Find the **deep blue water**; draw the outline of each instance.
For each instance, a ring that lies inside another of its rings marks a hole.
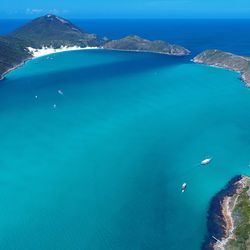
[[[195,20],[167,20],[169,19],[161,20],[153,19],[145,20],[141,19],[137,20],[114,20],[102,19],[98,20],[80,19],[73,19],[72,22],[76,24],[84,30],[91,33],[95,33],[101,36],[106,36],[112,39],[120,38],[127,35],[136,34],[143,36],[150,39],[160,39],[183,45],[192,51],[194,55],[208,48],[216,48],[244,55],[250,55],[250,20],[246,19],[240,20],[221,19],[215,20],[211,19]],[[0,33],[5,34],[17,28],[28,20],[0,20]]]
[[[162,250],[199,250],[206,234],[206,215],[212,197],[236,174],[249,174],[250,153],[250,91],[238,80],[238,73],[191,63],[189,59],[146,53],[131,53],[97,50],[60,53],[30,61],[20,68],[10,73],[0,85],[0,241],[0,248],[7,250],[65,250],[71,249],[102,250],[139,250],[143,249]],[[138,29],[150,38],[163,38],[169,34],[164,27],[167,21],[156,21],[144,23],[130,21],[113,24],[106,20],[101,30],[97,21],[86,21],[86,29],[100,34],[107,33],[110,37],[123,36],[126,31],[118,31],[122,25],[134,33]],[[172,38],[180,38],[194,48],[205,46],[202,42],[209,33],[200,28],[200,45],[198,31],[190,28],[201,24],[181,24],[196,33],[196,37],[172,32]],[[240,50],[239,44],[247,44],[246,38],[234,36],[234,41],[238,41],[236,48],[231,41],[222,45]],[[211,165],[202,168],[198,162],[209,156],[214,157]],[[209,45],[219,43],[211,27]],[[180,188],[183,182],[188,182],[187,191],[182,195]],[[241,46],[241,53],[246,53],[247,47]],[[64,96],[58,94],[59,89],[63,90]],[[158,32],[152,28],[158,26]],[[175,25],[181,25],[179,20]]]

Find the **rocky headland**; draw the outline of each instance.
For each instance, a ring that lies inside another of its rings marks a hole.
[[[6,36],[0,36],[0,79],[11,70],[19,66],[27,60],[31,59],[37,55],[42,53],[47,54],[62,51],[89,48],[99,48],[113,50],[135,51],[142,52],[162,53],[167,55],[180,56],[188,55],[190,51],[181,46],[161,41],[152,41],[141,38],[137,36],[130,36],[117,40],[110,40],[107,38],[103,38],[80,29],[68,20],[54,15],[49,14],[44,16],[34,19]]]
[[[235,177],[227,184],[225,188],[218,193],[212,200],[210,206],[207,219],[208,235],[202,247],[203,250],[245,250],[250,249],[250,181],[250,177],[240,175]]]
[[[106,43],[102,46],[106,49],[118,50],[125,51],[146,52],[158,53],[177,56],[182,56],[190,54],[190,51],[179,45],[174,44],[170,44],[166,42],[160,40],[152,41],[145,39],[135,35],[131,35],[124,38],[117,40],[113,40]]]
[[[215,50],[207,50],[197,55],[192,61],[196,63],[203,64],[211,66],[218,67],[235,71],[240,73],[241,77],[241,80],[245,82],[247,87],[250,87],[250,59],[247,57],[236,55],[231,53],[218,50],[214,49]]]

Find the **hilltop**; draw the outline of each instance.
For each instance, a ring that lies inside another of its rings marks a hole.
[[[58,50],[66,50],[71,48],[78,49],[94,47],[103,49],[116,50],[134,51],[160,53],[168,55],[181,56],[191,53],[188,50],[181,46],[161,41],[152,41],[136,36],[130,36],[114,41],[99,37],[97,35],[89,33],[79,28],[72,23],[70,21],[52,14],[48,14],[46,15],[35,19],[5,36],[0,36],[0,80],[8,72],[23,63],[27,60],[33,58],[36,51],[47,49],[47,53],[52,53]]]
[[[55,48],[58,48],[62,46],[79,46],[83,47],[90,46],[101,46],[106,40],[99,38],[94,34],[87,33],[76,26],[69,21],[63,18],[53,15],[49,14],[35,19],[14,31],[8,36],[15,38],[21,39],[26,41],[31,47],[51,46]]]

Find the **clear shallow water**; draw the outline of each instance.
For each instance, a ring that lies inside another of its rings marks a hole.
[[[77,51],[52,55],[53,61],[44,57],[28,62],[25,66],[10,73],[0,86],[0,131],[1,135],[0,148],[1,153],[0,164],[0,244],[2,249],[54,249],[125,249],[139,249],[199,250],[206,233],[206,214],[211,197],[223,187],[230,178],[237,174],[250,174],[248,166],[250,162],[250,134],[248,125],[250,121],[250,93],[237,78],[237,74],[229,71],[188,63],[185,59],[152,54],[99,51]],[[215,160],[207,167],[199,167],[199,161],[211,155]],[[187,193],[182,194],[179,189],[184,181],[188,183]],[[57,94],[58,89],[64,90],[64,96]],[[53,109],[53,103],[57,104],[56,110]]]

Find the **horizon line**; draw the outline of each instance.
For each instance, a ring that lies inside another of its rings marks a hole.
[[[193,18],[187,17],[84,17],[74,16],[76,17],[70,16],[65,16],[58,14],[60,15],[55,15],[62,17],[66,19],[82,19],[91,20],[89,19],[96,20],[121,20],[250,20],[250,17],[191,17]],[[25,20],[31,19],[35,19],[44,16],[48,15],[46,13],[45,15],[41,15],[32,17],[29,16],[25,17],[0,17],[0,20],[13,19],[27,19]]]

